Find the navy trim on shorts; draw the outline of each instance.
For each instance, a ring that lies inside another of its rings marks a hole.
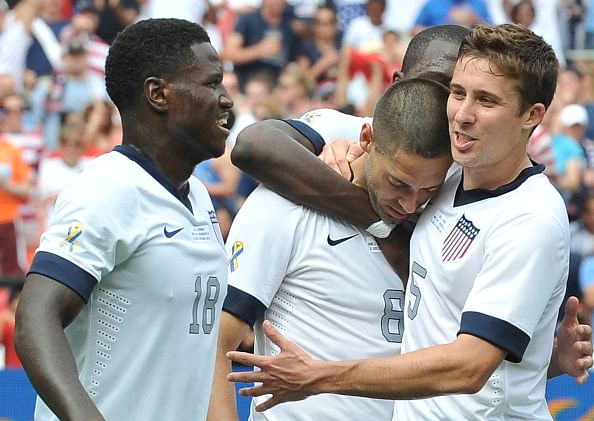
[[[36,253],[30,268],[28,274],[36,273],[50,278],[68,287],[77,293],[86,303],[98,281],[86,271],[77,266],[73,263],[57,255],[48,252],[40,251]]]
[[[229,284],[227,294],[223,304],[223,310],[234,315],[242,320],[252,326],[258,321],[262,319],[267,308],[265,305],[256,298],[249,294]]]
[[[192,214],[193,212],[192,206],[189,199],[189,194],[190,190],[188,181],[184,186],[183,193],[179,191],[177,187],[161,172],[152,160],[140,150],[130,145],[116,145],[113,150],[122,154],[138,164],[167,190],[183,203],[185,207],[189,209]]]
[[[287,120],[282,120],[295,129],[299,132],[311,142],[314,147],[316,155],[319,155],[322,151],[326,143],[320,134],[314,129],[308,125],[301,121],[292,119]]]
[[[520,329],[505,321],[482,313],[469,311],[463,313],[458,334],[469,334],[485,340],[507,352],[506,360],[515,363],[521,362],[525,351],[530,341],[530,337]]]

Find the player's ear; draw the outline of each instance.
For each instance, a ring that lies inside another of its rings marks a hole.
[[[527,112],[525,112],[524,127],[528,129],[531,129],[541,123],[544,117],[546,111],[546,107],[541,103],[533,104]]]
[[[392,83],[395,83],[400,81],[403,80],[403,74],[401,71],[397,70],[395,70],[392,75]]]
[[[373,129],[371,123],[364,123],[361,129],[359,142],[362,148],[365,152],[369,153],[373,143]]]
[[[163,112],[168,110],[168,96],[170,95],[172,87],[166,80],[155,77],[148,77],[144,83],[144,94],[146,99],[151,107]]]

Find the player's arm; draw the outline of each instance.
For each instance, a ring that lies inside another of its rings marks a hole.
[[[574,297],[570,297],[566,304],[564,317],[557,331],[550,363],[547,375],[550,378],[563,374],[567,374],[576,378],[576,382],[580,384],[584,383],[588,378],[588,369],[592,367],[593,363],[592,354],[593,350],[592,343],[592,328],[587,325],[580,325],[577,318],[579,303],[578,299]]]
[[[103,420],[103,417],[79,381],[76,364],[63,330],[74,320],[85,304],[81,296],[65,285],[45,276],[33,273],[27,276],[16,313],[15,347],[29,378],[39,395],[54,413],[62,420]]]
[[[250,330],[250,326],[243,320],[228,312],[223,311],[221,315],[214,378],[208,414],[207,421],[238,421],[236,402],[236,396],[234,384],[227,380],[227,376],[232,370],[231,363],[226,357],[226,353],[230,351],[236,350],[243,339]]]
[[[322,145],[314,145],[310,139],[293,127],[285,122],[277,120],[267,120],[250,125],[240,133],[231,155],[234,164],[278,193],[293,201],[329,214],[361,227],[366,227],[379,220],[372,208],[366,191],[354,185],[335,172],[314,155],[320,153]]]
[[[262,371],[231,373],[228,378],[233,381],[262,382],[260,385],[242,390],[242,394],[248,396],[258,396],[272,393],[272,398],[258,406],[257,410],[264,410],[282,402],[298,400],[314,394],[331,393],[389,399],[412,399],[458,393],[477,393],[506,356],[506,351],[473,335],[461,334],[453,342],[395,356],[353,361],[321,361],[313,359],[297,346],[285,338],[266,321],[265,332],[281,349],[281,353],[273,357],[265,357],[231,351],[227,356],[233,361],[259,367]]]

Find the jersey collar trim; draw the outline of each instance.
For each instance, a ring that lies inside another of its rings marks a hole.
[[[538,164],[533,161],[533,166],[525,169],[521,172],[515,180],[494,190],[481,189],[463,190],[463,173],[454,198],[454,207],[460,206],[499,196],[510,192],[516,189],[531,176],[539,174],[543,172],[546,167],[542,164]]]
[[[184,206],[193,213],[192,206],[189,199],[189,194],[190,190],[189,183],[185,183],[181,193],[172,182],[161,172],[150,158],[139,150],[129,145],[117,145],[113,150],[122,154],[139,165],[176,198],[181,201]]]

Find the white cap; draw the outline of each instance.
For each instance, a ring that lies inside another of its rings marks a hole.
[[[564,107],[561,111],[559,117],[559,121],[562,126],[566,127],[570,127],[574,125],[579,124],[584,126],[588,126],[589,120],[587,110],[582,106],[578,104],[571,104]]]

